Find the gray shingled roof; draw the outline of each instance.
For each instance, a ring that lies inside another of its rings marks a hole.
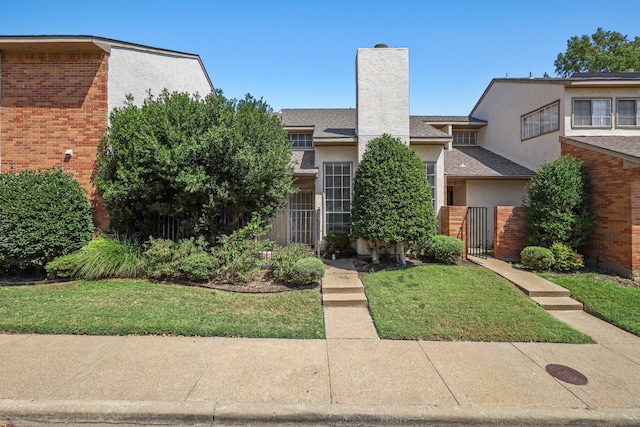
[[[318,174],[318,169],[315,165],[315,150],[292,150],[291,157],[291,162],[294,167],[294,174]]]
[[[478,119],[471,116],[415,116],[421,118],[430,123],[457,123],[484,124],[488,123],[484,120]]]
[[[285,127],[293,128],[297,127],[304,128],[314,128],[313,137],[322,139],[333,138],[356,138],[356,126],[357,114],[355,109],[338,109],[284,109],[277,113]],[[451,138],[451,136],[445,133],[440,131],[426,123],[425,116],[410,116],[410,137],[419,138]]]
[[[591,147],[600,151],[604,151],[608,154],[618,157],[631,157],[640,160],[640,136],[609,136],[587,137],[582,136],[576,137],[565,137],[560,138],[570,143],[573,141]]]
[[[507,178],[512,177],[531,177],[535,175],[535,172],[529,169],[479,146],[457,146],[450,150],[445,151],[445,174],[454,177],[486,177],[495,178],[502,177]]]

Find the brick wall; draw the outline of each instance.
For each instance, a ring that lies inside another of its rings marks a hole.
[[[465,244],[464,258],[467,258],[466,237],[466,217],[468,209],[467,206],[443,206],[441,209],[441,233],[448,236],[453,236],[462,239]]]
[[[17,170],[60,167],[71,173],[89,193],[93,205],[97,207],[95,214],[96,225],[104,227],[106,218],[101,202],[95,199],[95,192],[91,180],[95,165],[96,151],[100,136],[107,129],[107,55],[103,53],[41,53],[1,52],[2,90],[0,94],[0,148],[2,172],[7,172],[12,166]],[[73,157],[65,162],[65,152],[68,148],[73,150]]]
[[[638,272],[640,268],[640,169],[624,169],[623,160],[602,153],[564,143],[561,144],[562,153],[582,160],[589,175],[591,199],[590,208],[596,219],[596,225],[591,237],[588,242],[585,256],[588,261],[594,262],[601,266],[614,269],[629,274]]]
[[[526,215],[527,207],[503,206],[496,206],[494,218],[494,257],[501,260],[514,261],[520,259],[520,253],[526,246]]]

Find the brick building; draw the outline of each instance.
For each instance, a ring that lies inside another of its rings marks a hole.
[[[89,36],[0,36],[0,174],[12,170],[62,168],[72,174],[88,192],[95,206],[94,212],[97,226],[104,225],[106,218],[95,197],[92,176],[100,136],[107,131],[109,114],[112,109],[123,105],[127,94],[132,94],[136,103],[141,103],[146,98],[148,90],[157,95],[163,89],[204,95],[214,90],[199,57],[200,56]]]

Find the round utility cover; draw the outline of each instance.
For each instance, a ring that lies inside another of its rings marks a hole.
[[[546,366],[546,371],[552,376],[560,380],[571,384],[578,385],[586,385],[588,382],[588,378],[581,373],[569,367],[561,365],[554,364],[550,364]]]

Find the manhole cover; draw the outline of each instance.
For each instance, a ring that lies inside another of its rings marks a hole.
[[[577,371],[569,367],[561,365],[554,364],[550,364],[546,366],[546,371],[552,376],[560,380],[571,384],[578,385],[585,385],[588,383],[588,379],[584,375]]]

